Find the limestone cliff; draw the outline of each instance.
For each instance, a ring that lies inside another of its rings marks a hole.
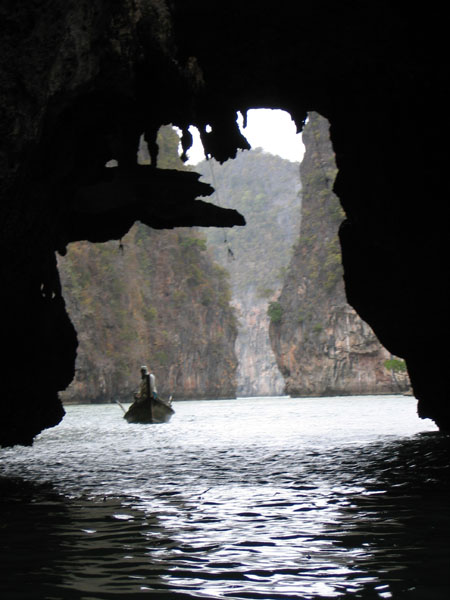
[[[392,357],[381,345],[371,329],[346,302],[343,280],[339,243],[337,233],[344,214],[332,190],[336,169],[326,119],[315,113],[311,113],[303,135],[306,152],[301,167],[302,195],[302,218],[300,234],[280,297],[270,305],[271,322],[270,331],[272,345],[281,371],[285,378],[287,392],[293,396],[383,393],[396,393],[409,390],[408,381],[405,373],[388,370],[384,364]]]
[[[195,167],[217,191],[210,198],[217,206],[235,206],[245,217],[247,224],[245,228],[236,228],[225,232],[216,228],[207,228],[206,235],[216,261],[229,271],[233,305],[237,308],[238,317],[238,334],[236,342],[236,352],[239,362],[237,376],[238,396],[277,395],[284,393],[284,381],[279,371],[269,340],[269,321],[267,313],[268,302],[280,291],[285,270],[289,263],[293,245],[296,239],[300,217],[299,177],[298,164],[263,151],[259,149],[239,152],[234,160],[227,161],[222,165],[213,160],[199,164]]]
[[[238,318],[238,334],[235,347],[237,357],[239,361],[237,375],[237,388],[239,396],[274,396],[284,394],[285,386],[284,380],[278,368],[273,351],[270,344],[269,333],[269,320],[267,314],[267,300],[258,298],[251,294],[245,294],[233,299],[233,306],[237,309]]]
[[[121,242],[109,242],[99,245],[82,242],[70,246],[67,256],[59,260],[63,291],[69,314],[80,334],[75,379],[62,396],[64,402],[106,402],[116,400],[130,401],[139,383],[139,366],[146,363],[156,374],[159,393],[163,396],[173,395],[175,399],[234,397],[236,393],[236,357],[234,351],[236,328],[234,312],[229,303],[230,293],[226,273],[207,255],[205,241],[200,235],[185,227],[174,231],[156,231],[136,224]]]

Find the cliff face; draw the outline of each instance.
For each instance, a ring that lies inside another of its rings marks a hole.
[[[269,320],[267,314],[268,302],[280,291],[284,272],[288,265],[300,218],[299,175],[298,164],[264,152],[260,149],[239,152],[237,157],[220,165],[217,161],[203,162],[195,167],[203,176],[204,180],[214,185],[216,192],[210,197],[214,203],[221,206],[233,206],[246,217],[247,227],[223,231],[213,227],[206,230],[207,240],[216,261],[229,271],[233,304],[236,308],[238,317],[238,336],[236,342],[236,353],[238,358],[237,387],[239,396],[276,395],[284,394],[284,381],[279,371],[269,340]]]
[[[236,309],[238,317],[238,333],[235,348],[238,359],[237,384],[238,396],[273,396],[285,394],[285,383],[277,365],[273,351],[270,344],[269,335],[269,320],[267,314],[267,301],[252,295],[248,295],[233,299],[233,305]]]
[[[62,395],[64,402],[105,402],[116,400],[130,401],[139,384],[139,367],[146,363],[156,375],[158,391],[164,397],[171,395],[176,399],[232,397],[236,396],[236,357],[234,351],[236,332],[235,316],[230,304],[230,290],[225,272],[212,262],[206,251],[205,239],[191,230],[155,231],[138,224],[121,241],[95,245],[86,242],[70,245],[67,256],[59,261],[63,291],[70,317],[80,334],[74,381]]]
[[[345,216],[332,189],[336,173],[334,155],[329,138],[329,127],[326,119],[315,113],[310,113],[303,135],[306,152],[300,168],[302,185],[302,216],[300,236],[291,261],[283,289],[277,301],[271,304],[272,321],[270,328],[271,342],[280,369],[285,378],[287,392],[294,396],[317,395],[396,393],[408,390],[408,381],[405,375],[394,373],[386,368],[385,362],[390,359],[390,353],[381,346],[371,329],[346,302],[337,229]]]

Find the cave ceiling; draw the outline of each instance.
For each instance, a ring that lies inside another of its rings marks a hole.
[[[385,2],[217,2],[166,0],[5,0],[0,7],[0,79],[1,89],[0,212],[3,301],[4,391],[0,444],[30,443],[37,432],[60,421],[63,411],[58,394],[73,378],[77,339],[66,313],[54,253],[64,253],[69,242],[84,239],[96,242],[121,238],[136,220],[156,228],[196,225],[244,226],[244,217],[201,200],[213,191],[194,174],[157,169],[156,133],[161,125],[171,123],[182,129],[184,152],[190,145],[189,125],[198,126],[206,153],[222,162],[249,145],[236,126],[236,112],[261,107],[288,110],[300,131],[309,111],[317,111],[328,119],[339,172],[335,187],[347,217],[340,230],[347,298],[391,352],[406,359],[421,416],[433,418],[442,430],[450,427],[450,413],[445,375],[446,352],[440,350],[448,319],[446,207],[447,201],[448,64],[447,27],[440,5],[432,1],[424,7]],[[140,136],[145,134],[154,166],[137,166],[136,153]],[[118,168],[105,168],[110,159],[118,160]]]

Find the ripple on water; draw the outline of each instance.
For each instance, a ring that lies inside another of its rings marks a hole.
[[[281,400],[262,399],[181,403],[171,424],[149,427],[126,424],[114,405],[69,407],[64,424],[41,435],[34,447],[3,451],[2,473],[2,574],[0,589],[8,600],[30,597],[49,598],[134,598],[145,594],[163,598],[226,598],[297,599],[345,597],[381,598],[396,597],[447,597],[448,586],[439,586],[439,574],[449,567],[449,440],[415,417],[414,400],[407,398],[361,398]]]

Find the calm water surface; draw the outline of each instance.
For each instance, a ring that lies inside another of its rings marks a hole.
[[[128,424],[117,405],[69,406],[63,424],[40,435],[33,447],[0,450],[0,598],[7,600],[28,599],[132,599],[150,596],[167,600],[194,598],[284,600],[324,598],[446,598],[450,590],[450,437],[437,432],[433,422],[417,419],[414,398],[397,396],[305,399],[266,398],[176,403],[176,414],[169,424],[149,426]]]

